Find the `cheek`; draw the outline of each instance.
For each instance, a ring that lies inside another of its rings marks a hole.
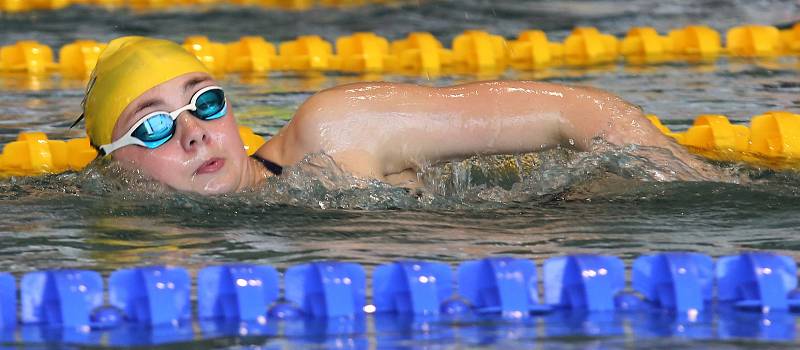
[[[228,115],[216,121],[213,130],[213,137],[220,149],[224,151],[230,156],[237,155],[241,156],[242,155],[246,156],[243,143],[240,136],[238,126],[232,115]]]
[[[239,132],[238,126],[235,122],[219,120],[221,122],[213,126],[212,137],[213,140],[211,148],[215,154],[224,156],[230,161],[234,161],[238,164],[248,157],[244,149],[244,145]]]
[[[177,143],[169,142],[168,143],[154,150],[150,150],[139,147],[126,147],[114,153],[115,160],[120,162],[127,167],[140,170],[142,174],[153,179],[166,184],[174,188],[183,190],[188,189],[187,176],[187,172],[191,172],[190,166],[190,161]]]

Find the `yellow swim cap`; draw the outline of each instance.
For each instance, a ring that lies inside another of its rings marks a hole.
[[[123,110],[135,99],[151,88],[181,75],[194,72],[209,72],[207,68],[191,54],[175,43],[164,40],[133,36],[113,39],[101,54],[91,76],[83,104],[87,133],[92,143],[97,146],[110,143],[113,129]]]

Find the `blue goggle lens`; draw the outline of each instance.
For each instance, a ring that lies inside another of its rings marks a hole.
[[[175,123],[169,115],[165,113],[161,113],[150,117],[134,130],[131,136],[140,139],[149,148],[154,148],[159,146],[169,140],[174,133]]]
[[[196,101],[196,110],[192,113],[202,120],[211,120],[219,118],[225,115],[225,99],[224,92],[220,89],[212,89],[214,90],[209,90],[201,94]]]

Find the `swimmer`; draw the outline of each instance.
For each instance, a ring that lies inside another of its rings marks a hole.
[[[678,158],[690,162],[699,162],[657,130],[643,115],[641,110],[610,93],[595,89],[526,81],[484,81],[440,88],[398,83],[355,83],[320,91],[302,104],[289,123],[250,157],[246,154],[234,116],[232,104],[204,66],[192,55],[173,42],[141,37],[123,37],[112,41],[101,55],[89,82],[83,105],[87,134],[100,154],[180,191],[216,194],[241,191],[258,186],[268,177],[280,175],[283,168],[297,164],[309,154],[323,153],[331,157],[339,167],[357,177],[378,179],[394,185],[412,186],[421,167],[443,161],[478,155],[526,153],[562,146],[587,151],[598,138],[613,145],[635,144],[669,149]]]

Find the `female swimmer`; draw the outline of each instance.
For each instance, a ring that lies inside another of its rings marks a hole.
[[[343,169],[358,177],[375,178],[392,184],[409,185],[416,181],[416,171],[425,164],[482,154],[509,154],[542,150],[562,145],[581,150],[587,150],[596,137],[618,146],[629,143],[670,149],[678,158],[696,161],[664,136],[644,118],[640,109],[605,91],[534,82],[504,81],[479,82],[440,88],[390,83],[357,83],[324,90],[314,95],[302,104],[290,122],[250,157],[246,156],[230,103],[206,69],[197,59],[175,43],[142,37],[124,37],[112,41],[102,54],[92,75],[83,105],[88,136],[102,156],[111,156],[125,167],[140,170],[143,174],[178,190],[210,194],[240,191],[257,186],[269,176],[279,175],[283,167],[295,164],[311,153],[326,153]]]

